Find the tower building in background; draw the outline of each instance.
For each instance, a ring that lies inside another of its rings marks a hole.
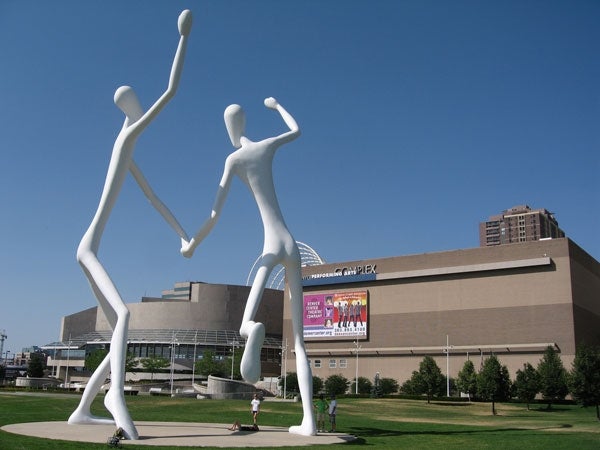
[[[488,221],[479,223],[479,235],[481,247],[493,246],[514,243],[533,241],[550,238],[558,238],[565,237],[565,233],[559,228],[558,223],[553,214],[544,208],[538,209],[533,209],[527,205],[518,205],[504,211],[500,214],[489,217]]]

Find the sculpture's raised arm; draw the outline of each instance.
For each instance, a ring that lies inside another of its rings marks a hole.
[[[272,97],[264,99],[264,104],[267,108],[275,110],[279,112],[290,131],[283,134],[275,138],[282,143],[285,143],[293,140],[297,138],[301,133],[298,125],[296,121],[286,109],[278,103],[276,99]]]
[[[168,86],[164,93],[160,97],[136,123],[132,125],[132,132],[136,129],[142,130],[150,122],[151,122],[162,109],[174,96],[177,90],[181,76],[187,45],[188,37],[191,31],[192,23],[192,14],[190,10],[184,10],[180,15],[178,19],[178,29],[181,36],[179,42],[173,62],[170,74]]]

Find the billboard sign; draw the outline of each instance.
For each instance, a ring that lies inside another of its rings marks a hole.
[[[325,339],[323,340],[338,339],[346,340],[358,337],[367,338],[368,310],[368,291],[359,291],[305,295],[303,309],[304,338],[308,340]]]

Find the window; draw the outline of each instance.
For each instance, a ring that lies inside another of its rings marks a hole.
[[[347,359],[340,359],[339,362],[339,367],[342,368],[347,368],[348,364],[347,366]]]
[[[320,359],[316,359],[314,362],[314,367],[317,368],[321,368],[321,361]]]
[[[329,362],[329,368],[331,369],[335,369],[337,365],[335,359],[330,359]]]

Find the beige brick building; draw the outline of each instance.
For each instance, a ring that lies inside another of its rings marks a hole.
[[[559,351],[566,369],[570,369],[577,344],[583,341],[600,345],[600,264],[568,238],[556,239],[434,253],[338,263],[303,268],[305,304],[309,299],[315,305],[343,298],[347,294],[362,306],[362,312],[349,320],[340,320],[341,313],[336,307],[331,324],[309,327],[317,313],[305,318],[305,339],[313,373],[324,379],[333,374],[341,374],[351,380],[357,375],[373,379],[376,373],[403,382],[409,378],[425,355],[433,356],[445,375],[447,369],[454,378],[468,358],[479,368],[485,357],[493,353],[507,366],[512,379],[526,361],[536,366],[547,346],[551,345]],[[292,342],[290,313],[286,292],[283,331],[284,342]],[[295,371],[293,345],[287,355],[287,371]],[[353,324],[358,316],[363,325]],[[323,305],[323,314],[330,314]]]

